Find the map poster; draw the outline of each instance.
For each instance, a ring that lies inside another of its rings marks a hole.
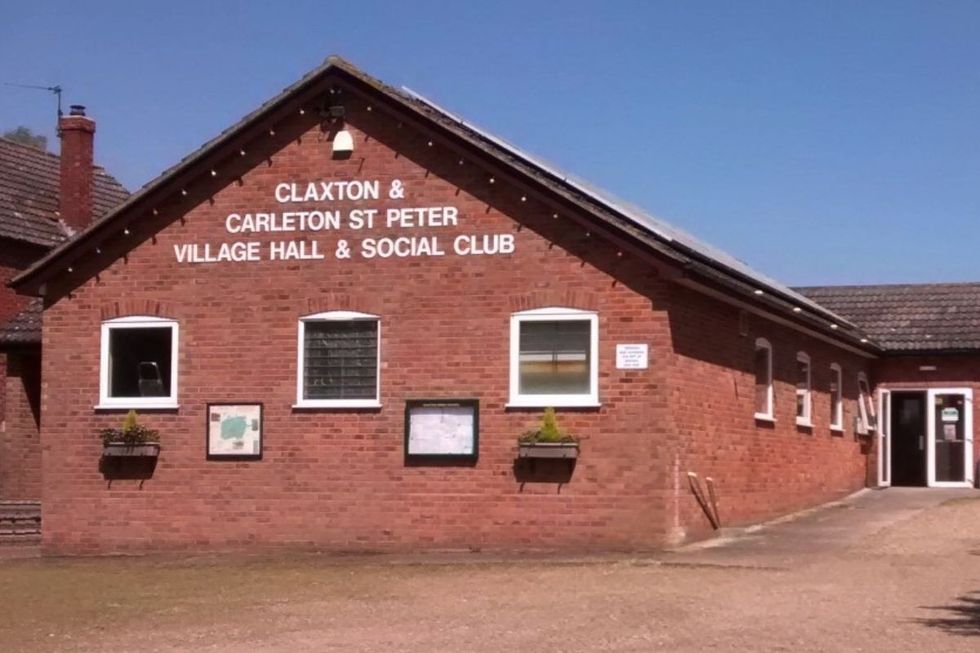
[[[405,451],[407,457],[476,459],[478,452],[478,399],[433,399],[431,400],[410,400],[406,402]]]
[[[237,404],[227,403],[208,403],[206,414],[207,459],[261,459],[262,451],[262,405],[258,403],[241,403]]]

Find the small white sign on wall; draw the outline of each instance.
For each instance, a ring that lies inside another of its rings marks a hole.
[[[648,369],[648,344],[617,344],[616,349],[616,365],[617,369]]]

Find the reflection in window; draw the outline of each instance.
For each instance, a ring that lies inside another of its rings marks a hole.
[[[590,321],[563,321],[523,321],[520,326],[519,379],[519,394],[590,394]]]
[[[756,340],[754,359],[755,387],[755,414],[757,418],[766,418],[771,419],[773,415],[773,390],[772,367],[772,348],[768,341],[763,338]]]
[[[831,381],[830,382],[830,425],[832,429],[839,430],[843,430],[842,371],[840,366],[836,363],[831,365],[830,370]]]
[[[595,313],[573,309],[556,307],[531,310],[511,315],[511,332],[510,404],[528,406],[590,406],[598,404],[597,317]]]
[[[810,358],[805,352],[799,352],[797,356],[797,378],[796,401],[796,413],[797,423],[804,425],[810,425],[812,412],[811,373]]]

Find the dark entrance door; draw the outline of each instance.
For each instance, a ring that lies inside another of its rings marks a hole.
[[[892,486],[926,486],[926,481],[927,397],[925,392],[892,392],[891,420],[892,424]]]

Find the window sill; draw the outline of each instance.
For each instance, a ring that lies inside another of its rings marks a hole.
[[[131,410],[151,411],[156,410],[175,410],[180,408],[179,403],[165,404],[153,404],[127,403],[125,404],[98,404],[93,406],[93,410],[102,411]]]
[[[776,419],[772,415],[761,413],[756,413],[753,418],[757,421],[772,423],[776,423]]]
[[[812,421],[807,420],[800,418],[796,418],[796,426],[803,428],[811,429],[815,427]]]
[[[560,408],[599,408],[603,405],[596,400],[588,399],[561,399],[552,397],[548,399],[542,400],[520,399],[512,400],[505,404],[505,408],[545,408],[549,407]]]
[[[382,406],[381,402],[374,400],[364,400],[332,401],[306,401],[294,403],[291,408],[298,410],[335,409],[380,409]]]
[[[831,426],[829,430],[832,434],[837,435],[843,436],[845,434],[845,430],[843,426]]]

